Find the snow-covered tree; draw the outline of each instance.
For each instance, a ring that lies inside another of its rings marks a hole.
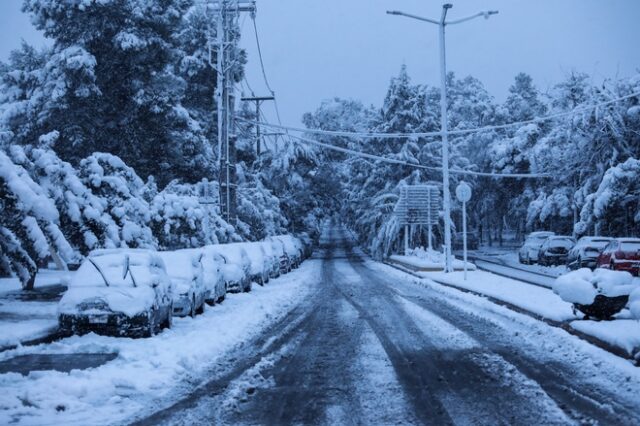
[[[59,214],[53,202],[39,185],[31,179],[24,168],[16,164],[4,153],[0,150],[0,198],[2,205],[0,216],[0,263],[5,269],[8,265],[15,272],[25,289],[33,289],[38,263],[47,259],[54,251],[66,261],[71,262],[76,260],[75,253],[59,228]]]
[[[146,191],[145,184],[132,168],[128,166],[119,158],[110,154],[102,153],[95,153],[80,162],[79,175],[83,183],[98,197],[105,203],[105,210],[113,218],[119,229],[119,239],[122,246],[137,248],[153,248],[157,244],[150,228],[151,214],[149,206],[149,200],[144,199],[143,195]]]

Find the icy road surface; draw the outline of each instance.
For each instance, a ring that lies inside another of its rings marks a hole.
[[[191,395],[170,407],[139,421],[141,425],[170,424],[466,424],[640,424],[640,371],[631,364],[545,324],[507,310],[480,298],[432,285],[416,285],[407,275],[370,261],[351,246],[340,228],[325,231],[319,252],[323,266],[321,284],[281,322],[255,343],[249,344],[231,356],[228,369],[215,374]]]

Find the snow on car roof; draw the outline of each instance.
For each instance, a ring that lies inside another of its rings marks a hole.
[[[154,253],[147,250],[119,250],[102,251],[98,253],[92,253],[82,264],[69,283],[69,287],[101,286],[130,287],[137,286],[157,284],[160,280],[159,275],[163,274],[164,267],[162,261]]]

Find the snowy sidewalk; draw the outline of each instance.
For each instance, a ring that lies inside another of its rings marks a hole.
[[[587,335],[615,348],[618,348],[630,356],[638,354],[640,350],[640,321],[631,319],[628,310],[624,310],[612,321],[585,321],[573,314],[571,304],[564,301],[551,290],[493,274],[485,271],[469,271],[466,282],[461,271],[448,274],[440,272],[411,272],[416,275],[443,284],[466,290],[501,301],[531,313],[541,318],[566,326],[580,333]]]
[[[56,333],[58,325],[57,318],[57,305],[59,300],[66,288],[65,284],[70,273],[50,270],[43,270],[38,273],[34,291],[23,291],[17,279],[13,278],[6,278],[0,279],[0,351],[6,350],[28,342],[34,342],[52,335]]]

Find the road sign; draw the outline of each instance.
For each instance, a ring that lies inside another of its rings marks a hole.
[[[463,205],[463,251],[464,273],[464,280],[467,281],[467,228],[466,207],[466,203],[471,199],[472,191],[470,186],[465,182],[463,181],[459,183],[456,189],[456,194],[457,198]]]
[[[438,223],[442,203],[439,188],[433,185],[409,185],[401,188],[400,193],[400,199],[395,207],[394,212],[401,225],[434,225]]]
[[[460,182],[456,189],[456,193],[457,199],[461,202],[465,203],[469,201],[471,198],[472,194],[472,190],[471,188],[466,182],[462,181],[463,182]]]

